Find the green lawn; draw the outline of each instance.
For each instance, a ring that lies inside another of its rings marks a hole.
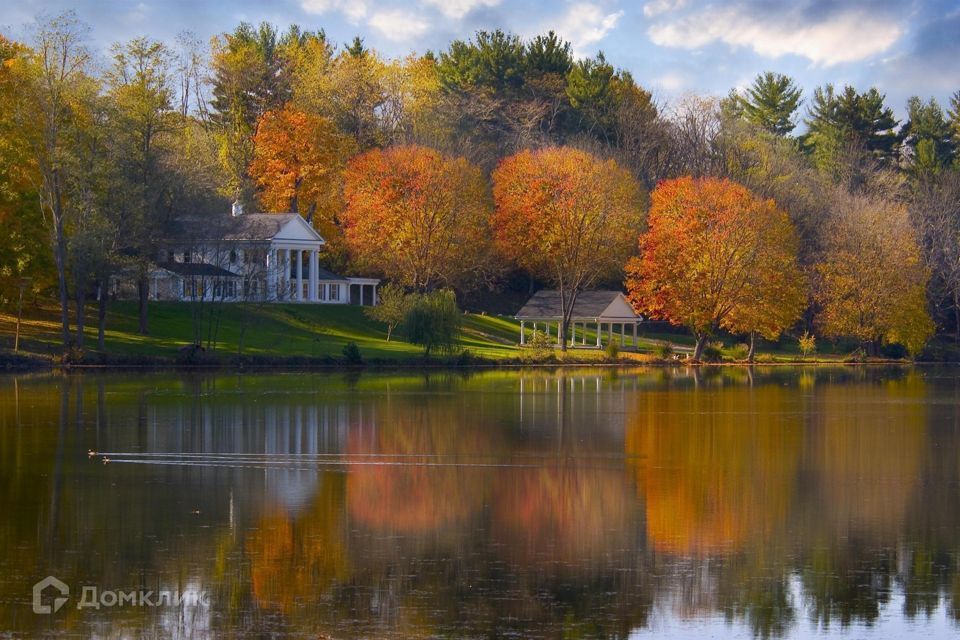
[[[238,304],[208,304],[198,307],[187,303],[151,302],[149,308],[149,336],[138,334],[137,303],[124,301],[111,304],[108,317],[105,353],[112,358],[132,361],[138,358],[173,361],[182,355],[181,350],[197,340],[224,361],[242,355],[246,358],[269,360],[286,358],[317,359],[342,356],[344,346],[352,341],[357,344],[364,360],[412,360],[422,355],[422,348],[405,342],[399,335],[387,343],[385,326],[367,318],[359,306],[284,304],[242,305]],[[465,314],[463,326],[462,347],[476,356],[492,360],[513,360],[531,355],[529,350],[518,348],[519,323],[511,317],[491,315]],[[21,350],[27,354],[54,356],[61,353],[58,315],[53,307],[27,308],[21,334]],[[688,352],[693,342],[689,335],[645,332],[641,326],[638,352],[651,353],[666,340],[680,351]],[[14,317],[0,312],[0,347],[13,347]],[[595,349],[574,349],[563,360],[591,362],[601,360],[604,353]],[[90,307],[86,332],[86,351],[96,352],[96,312]],[[764,351],[783,357],[790,353],[790,345],[768,345]],[[629,359],[641,358],[628,347],[622,357]],[[587,332],[586,345],[595,344],[596,332]]]

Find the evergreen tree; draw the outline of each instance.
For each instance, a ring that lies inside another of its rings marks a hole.
[[[819,166],[823,169],[836,162],[838,157],[842,156],[846,147],[860,147],[872,157],[881,161],[891,161],[896,153],[897,135],[894,130],[898,123],[891,109],[884,105],[885,96],[874,88],[859,94],[853,86],[845,86],[841,92],[836,92],[832,84],[815,89],[807,120],[808,132],[805,141],[808,147],[812,149]]]
[[[912,172],[919,177],[926,176],[936,173],[950,164],[954,153],[954,146],[951,134],[951,128],[940,105],[933,99],[924,104],[919,97],[913,96],[908,100],[907,107],[908,119],[902,129],[901,133],[906,149],[909,153],[908,163]]]
[[[950,97],[950,108],[947,113],[951,134],[952,140],[956,153],[954,160],[955,164],[960,166],[960,89]]]
[[[794,115],[800,103],[802,91],[789,76],[768,72],[757,75],[750,87],[742,94],[733,95],[738,113],[748,121],[774,134],[783,136],[787,135],[795,128]]]

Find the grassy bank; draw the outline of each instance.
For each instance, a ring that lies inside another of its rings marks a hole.
[[[119,302],[111,304],[103,352],[97,349],[96,325],[86,327],[84,351],[70,354],[68,361],[95,364],[209,364],[318,365],[343,363],[343,347],[354,342],[366,363],[423,364],[422,349],[396,336],[388,343],[385,326],[367,318],[358,306],[276,304],[252,306],[229,304],[200,306],[169,302],[153,302],[149,310],[149,335],[139,335],[136,303]],[[461,347],[469,354],[442,359],[439,363],[521,363],[542,360],[563,363],[598,363],[608,358],[604,352],[594,349],[575,349],[562,353],[537,354],[519,347],[519,323],[508,316],[465,314]],[[21,333],[21,349],[16,361],[24,365],[59,362],[63,357],[56,308],[46,306],[26,308]],[[693,344],[687,335],[650,332],[640,338],[638,349],[625,348],[618,359],[629,362],[655,362],[659,346],[669,341],[681,355]],[[10,363],[16,317],[0,312],[0,344]],[[797,351],[789,345],[760,353],[764,362],[798,360]],[[842,354],[825,354],[817,359],[835,362],[842,359]],[[197,342],[205,347],[202,352],[192,353],[185,348]],[[595,343],[595,334],[587,333],[587,344]],[[91,308],[87,316],[95,321],[95,310]]]

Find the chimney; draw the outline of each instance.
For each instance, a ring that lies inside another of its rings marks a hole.
[[[238,200],[233,202],[232,207],[232,216],[237,217],[243,215],[244,211],[243,210],[243,204]]]

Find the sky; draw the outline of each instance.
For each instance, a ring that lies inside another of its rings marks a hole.
[[[322,28],[335,43],[346,43],[358,34],[366,44],[388,57],[404,56],[412,51],[441,50],[454,38],[468,38],[478,30],[503,29],[527,38],[552,29],[571,42],[578,58],[602,51],[613,65],[628,71],[666,107],[687,93],[723,96],[732,88],[745,88],[758,73],[769,70],[792,75],[809,96],[815,87],[826,83],[851,84],[862,90],[876,86],[901,118],[908,96],[935,97],[943,106],[960,87],[960,0],[612,0],[271,0],[147,0],[127,2],[100,0],[10,0],[0,3],[0,32],[24,40],[35,17],[72,8],[91,27],[90,44],[105,57],[110,43],[144,35],[172,43],[184,30],[203,40],[232,29],[240,22],[269,21],[282,28],[294,22],[309,30]]]

